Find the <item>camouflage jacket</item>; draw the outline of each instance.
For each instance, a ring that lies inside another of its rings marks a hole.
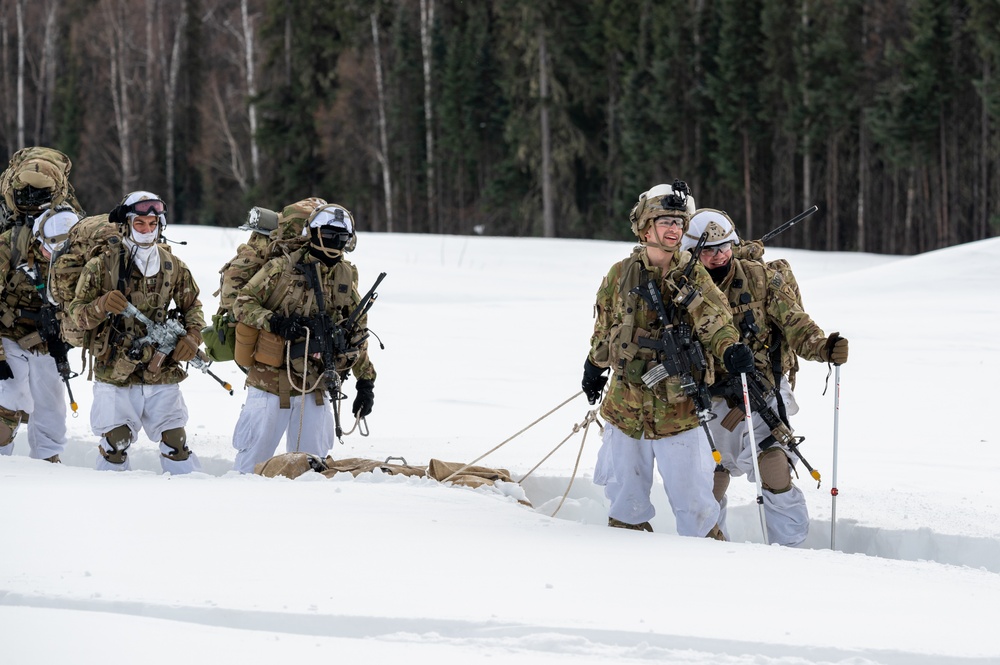
[[[295,314],[312,319],[318,314],[318,302],[299,266],[310,269],[314,263],[318,266],[325,308],[334,323],[341,323],[360,303],[357,268],[344,259],[329,267],[309,255],[307,247],[288,255],[270,260],[238,293],[233,309],[237,321],[256,329],[270,331],[270,319],[275,312],[284,316]],[[250,368],[247,384],[276,395],[301,395],[303,385],[308,393],[327,389],[320,379],[324,370],[315,341],[310,331],[309,352],[305,353],[306,334],[285,346],[291,357],[291,369],[284,357],[279,368],[256,362]],[[375,379],[376,372],[368,357],[366,341],[359,344],[357,354],[337,359],[337,369],[343,374],[352,369],[358,379]],[[363,331],[367,328],[367,316],[362,316],[357,329]]]
[[[824,353],[827,340],[826,334],[801,307],[794,291],[783,275],[759,260],[732,258],[730,272],[718,286],[724,291],[732,310],[734,320],[743,340],[754,350],[755,364],[769,384],[773,385],[774,377],[769,349],[780,348],[781,373],[789,376],[790,383],[794,388],[794,375],[797,368],[796,356],[815,361],[825,361]],[[780,336],[780,347],[774,347]]]
[[[21,316],[22,311],[37,312],[43,307],[44,289],[41,293],[31,277],[34,273],[42,285],[48,284],[50,260],[43,255],[40,244],[32,239],[30,229],[18,226],[0,234],[0,277],[3,281],[0,287],[0,336],[19,341],[38,331],[36,325],[31,319]],[[44,354],[48,352],[47,344],[36,339],[25,340],[25,349]],[[12,250],[12,236],[20,230],[18,266],[11,266]],[[0,360],[4,357],[0,350]]]
[[[94,331],[94,340],[90,346],[94,359],[94,377],[101,382],[121,386],[144,384],[169,384],[181,382],[187,375],[183,368],[168,356],[158,372],[151,371],[148,366],[156,349],[146,345],[138,347],[138,341],[147,334],[146,325],[134,318],[121,315],[107,317],[100,314],[95,301],[102,295],[120,287],[111,283],[111,275],[120,273],[113,264],[120,260],[121,244],[89,260],[83,267],[74,298],[66,309],[70,324],[84,330]],[[132,264],[126,267],[127,275],[119,275],[119,281],[127,298],[140,312],[153,321],[162,322],[167,316],[177,316],[186,330],[200,332],[205,322],[199,297],[200,291],[188,267],[163,245],[157,245],[160,256],[160,271],[155,275],[147,278]]]
[[[601,407],[601,415],[632,438],[659,439],[698,427],[693,401],[680,391],[677,377],[669,377],[650,389],[641,379],[641,375],[655,364],[655,350],[637,346],[639,337],[655,337],[661,326],[655,311],[632,290],[641,283],[644,275],[652,277],[658,284],[666,305],[676,293],[681,269],[691,260],[689,252],[674,253],[666,274],[649,263],[645,248],[640,247],[628,258],[612,266],[597,292],[595,327],[588,360],[599,367],[610,367],[612,372],[607,393]],[[691,274],[691,283],[701,294],[686,311],[678,307],[674,322],[691,324],[695,336],[704,346],[709,366],[705,377],[694,377],[711,383],[714,363],[709,354],[721,359],[724,350],[738,340],[739,335],[732,323],[732,317],[723,296],[699,262]]]

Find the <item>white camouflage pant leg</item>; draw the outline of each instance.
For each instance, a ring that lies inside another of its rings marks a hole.
[[[0,382],[0,405],[12,411],[23,411],[31,416],[26,428],[30,458],[45,459],[63,452],[66,442],[66,429],[67,398],[64,386],[51,356],[34,354],[21,348],[16,342],[7,338],[2,338],[3,347],[14,377]],[[0,448],[0,454],[10,455],[14,449],[13,442]]]
[[[136,443],[140,429],[158,446],[161,453],[160,462],[162,470],[174,474],[188,473],[201,467],[194,452],[187,460],[178,462],[162,457],[171,450],[161,443],[164,431],[186,426],[188,419],[188,412],[178,384],[160,385],[140,385],[121,387],[95,381],[93,399],[94,403],[91,409],[91,426],[93,433],[101,437],[101,446],[108,451],[104,434],[121,425],[127,425],[131,433],[131,442]],[[130,466],[127,461],[124,465],[110,464],[100,455],[97,460],[97,469],[129,470]]]
[[[286,452],[302,452],[325,457],[332,448],[334,436],[333,415],[326,395],[322,405],[317,405],[312,394],[305,395],[304,405],[302,396],[292,397],[289,409],[280,409],[280,397],[250,386],[233,435],[233,446],[237,451],[233,469],[241,473],[253,473],[256,465],[273,457],[283,434],[286,436]],[[302,423],[300,436],[300,415]]]
[[[789,491],[778,494],[767,491],[763,492],[764,509],[769,543],[793,546],[801,544],[807,537],[809,525],[808,511],[802,490],[794,484]],[[746,475],[749,482],[756,483],[746,429],[745,420],[730,432],[721,426],[720,421],[730,411],[724,401],[716,400],[713,404],[713,410],[718,417],[709,424],[717,447],[722,456],[722,463],[733,476]],[[782,398],[789,417],[798,412],[798,406],[784,377],[781,383]],[[770,434],[770,430],[759,415],[755,413],[753,417],[755,443],[759,443]],[[767,403],[777,411],[775,398],[770,396]],[[795,461],[791,453],[782,446],[791,461]]]
[[[657,440],[633,439],[609,423],[605,425],[604,441],[599,464],[606,494],[611,503],[609,517],[631,524],[638,524],[652,519],[656,512],[649,498],[652,487],[654,459],[676,522],[678,535],[702,537],[717,523],[720,509],[712,493],[714,464],[704,433],[698,429]]]

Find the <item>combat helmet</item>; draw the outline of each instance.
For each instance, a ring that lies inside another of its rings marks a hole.
[[[739,244],[739,238],[732,220],[724,211],[708,208],[704,208],[696,211],[691,218],[688,226],[681,239],[681,250],[691,251],[697,244],[700,238],[705,232],[709,233],[704,247],[711,247],[721,245],[726,243]]]
[[[307,223],[303,229],[302,234],[308,236],[313,250],[331,258],[339,257],[342,253],[353,251],[357,242],[353,215],[345,208],[337,204],[326,204],[318,207],[310,214]]]
[[[673,185],[660,184],[641,194],[638,201],[632,209],[629,216],[632,230],[640,241],[644,241],[644,235],[647,228],[652,221],[662,216],[675,216],[683,218],[685,229],[696,208],[694,199],[686,183],[680,180],[674,180]]]

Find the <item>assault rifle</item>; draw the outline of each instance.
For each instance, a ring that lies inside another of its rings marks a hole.
[[[707,362],[700,342],[694,337],[691,326],[686,323],[672,323],[677,304],[686,309],[700,294],[689,280],[708,237],[707,231],[700,238],[692,253],[692,257],[681,274],[677,296],[671,303],[669,314],[663,302],[662,295],[655,280],[650,278],[646,284],[635,287],[631,292],[638,295],[652,308],[661,324],[661,329],[657,338],[640,337],[637,342],[640,347],[656,350],[658,363],[642,375],[642,381],[651,389],[669,376],[679,377],[681,391],[694,401],[699,421],[705,432],[716,464],[721,463],[721,455],[717,450],[708,425],[715,417],[712,411],[712,398],[704,381],[696,381],[693,374],[707,370]]]
[[[70,347],[62,339],[60,326],[57,316],[57,307],[49,301],[45,293],[46,287],[36,268],[25,265],[20,268],[31,281],[42,300],[42,304],[38,311],[19,309],[18,315],[33,322],[40,337],[47,345],[49,354],[55,362],[57,370],[66,387],[71,407],[74,417],[78,415],[78,406],[73,395],[70,380],[79,375],[71,370],[68,358],[68,351]]]
[[[333,406],[336,438],[342,442],[343,431],[340,420],[340,400],[344,397],[341,391],[342,382],[348,372],[342,377],[336,366],[336,360],[359,348],[370,335],[369,330],[358,330],[360,318],[369,311],[377,297],[376,289],[386,276],[385,272],[380,273],[373,286],[361,299],[357,306],[341,324],[334,322],[326,308],[317,262],[308,265],[300,264],[296,266],[304,275],[308,285],[315,293],[317,305],[317,314],[308,321],[307,325],[315,337],[323,367],[323,378]]]
[[[819,485],[821,478],[820,473],[812,468],[797,447],[804,441],[804,437],[793,435],[788,426],[768,403],[766,398],[769,393],[759,372],[755,370],[746,374],[748,393],[751,411],[758,413],[772,433],[758,444],[762,451],[776,443],[783,444],[796,455]],[[720,423],[730,431],[747,416],[743,407],[742,381],[740,375],[731,375],[726,379],[713,385],[710,390],[712,395],[726,398],[728,403],[735,403],[735,407]]]
[[[186,330],[176,318],[168,318],[162,323],[155,322],[141,312],[130,302],[121,315],[127,317],[132,317],[145,325],[147,330],[146,335],[133,341],[128,351],[129,357],[133,360],[139,360],[144,357],[146,349],[151,347],[153,351],[152,357],[147,363],[147,368],[154,373],[158,371],[167,357],[175,348],[179,338],[187,334]],[[199,349],[188,363],[211,377],[233,396],[233,390],[230,384],[211,372],[209,368],[213,361]]]

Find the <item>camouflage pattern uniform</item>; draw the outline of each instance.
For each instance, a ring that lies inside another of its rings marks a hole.
[[[9,165],[0,175],[0,231],[5,231],[20,222],[24,222],[26,214],[39,213],[41,209],[21,210],[17,204],[14,192],[27,186],[49,190],[51,194],[50,203],[53,207],[61,204],[69,206],[82,214],[82,208],[68,179],[73,163],[64,153],[52,148],[37,146],[30,146],[19,150],[11,157]]]
[[[150,440],[160,442],[160,461],[164,472],[183,473],[198,469],[197,459],[186,446],[187,409],[178,385],[188,374],[169,354],[157,372],[154,368],[154,348],[146,344],[136,358],[129,357],[133,344],[147,333],[146,326],[136,318],[123,315],[104,316],[96,301],[103,295],[117,288],[144,315],[156,323],[176,314],[189,334],[198,338],[205,323],[197,285],[188,267],[164,245],[154,245],[159,257],[159,271],[145,278],[135,263],[119,264],[127,247],[121,243],[114,243],[102,254],[91,259],[84,265],[73,300],[67,308],[69,325],[93,332],[94,366],[94,405],[91,410],[91,426],[94,434],[101,436],[102,459],[98,457],[98,468],[119,470],[129,468],[126,457],[117,462],[108,436],[128,439],[126,447],[137,440],[139,428],[143,428]]]
[[[749,311],[758,329],[754,334],[743,323],[744,341],[753,349],[755,365],[768,390],[773,389],[774,375],[768,349],[780,348],[779,392],[786,417],[797,414],[799,408],[792,392],[798,356],[807,360],[826,361],[827,335],[799,305],[795,292],[780,272],[757,260],[732,258],[728,273],[718,286],[724,290],[736,320],[741,323]],[[800,545],[808,536],[809,518],[805,497],[801,489],[792,482],[788,465],[794,465],[795,458],[783,445],[773,444],[759,457],[764,481],[763,502],[769,543],[790,546]],[[722,456],[723,473],[735,476],[746,475],[749,481],[755,482],[745,421],[741,419],[732,431],[721,424],[735,404],[717,397],[712,404],[717,418],[709,423],[716,446]],[[718,477],[716,484],[721,506],[719,526],[726,532],[727,499],[724,494],[729,479]],[[771,430],[756,412],[753,416],[755,442],[758,447],[771,436]],[[768,404],[778,413],[778,394],[768,396]],[[723,370],[716,378],[720,383],[729,378]],[[778,467],[773,475],[768,470],[772,464]],[[771,487],[767,480],[772,478],[778,486]]]
[[[309,355],[303,355],[307,337],[304,333],[299,339],[286,341],[283,353],[291,353],[291,367],[285,354],[277,367],[255,361],[249,369],[247,384],[251,389],[234,433],[233,444],[238,452],[235,469],[250,474],[256,464],[271,458],[284,432],[288,452],[306,452],[325,457],[334,442],[334,427],[327,387],[321,379],[324,367],[312,342]],[[272,332],[270,324],[274,314],[314,317],[319,313],[317,300],[298,265],[311,269],[317,265],[326,311],[335,323],[347,317],[360,302],[357,268],[344,258],[329,267],[311,255],[307,246],[286,256],[272,259],[240,290],[232,309],[239,322],[252,328]],[[368,356],[366,341],[361,344],[357,353],[337,359],[337,368],[343,376],[352,369],[357,379],[375,380],[377,374]],[[359,330],[367,328],[367,315],[360,319]]]
[[[680,392],[677,376],[664,379],[651,390],[640,378],[654,363],[654,351],[637,346],[639,337],[655,337],[661,326],[655,312],[632,289],[652,276],[667,304],[676,292],[680,270],[692,260],[689,254],[674,252],[666,272],[651,264],[645,247],[636,249],[630,258],[613,265],[597,293],[595,327],[588,360],[597,367],[609,367],[612,373],[608,390],[600,409],[607,422],[593,482],[603,486],[610,501],[609,524],[631,528],[646,526],[655,513],[650,497],[654,459],[664,484],[680,535],[722,537],[717,528],[719,505],[712,495],[712,477],[715,466],[705,434],[699,425],[692,399]],[[700,264],[694,266],[689,282],[702,293],[687,311],[679,309],[675,322],[687,322],[708,354],[721,358],[724,351],[739,339],[724,299]],[[714,363],[709,360],[706,379],[710,381]]]
[[[8,361],[14,378],[0,381],[0,455],[10,455],[13,451],[13,440],[20,423],[28,423],[29,457],[57,461],[66,444],[66,404],[63,385],[54,360],[48,354],[48,345],[38,336],[35,322],[22,316],[22,310],[37,312],[43,307],[42,297],[24,268],[36,272],[42,283],[48,283],[49,261],[42,252],[41,244],[24,232],[19,235],[19,266],[11,266],[12,238],[18,229],[10,229],[0,235],[0,278],[3,282],[0,298],[0,360]]]

